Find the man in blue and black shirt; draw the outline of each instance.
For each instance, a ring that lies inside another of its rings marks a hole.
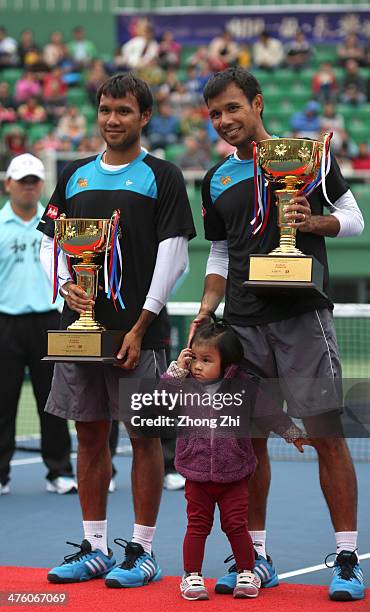
[[[159,438],[132,437],[133,457],[132,478],[135,518],[132,539],[126,545],[125,561],[116,568],[113,553],[107,547],[106,507],[108,487],[111,476],[111,462],[108,442],[111,420],[119,418],[118,390],[120,382],[134,377],[155,379],[165,368],[165,360],[162,327],[163,308],[177,279],[187,267],[187,242],[195,234],[189,203],[182,174],[175,165],[154,157],[140,147],[141,132],[150,120],[153,102],[152,94],[146,83],[132,74],[112,76],[98,90],[98,124],[106,145],[105,153],[70,163],[62,174],[38,228],[44,233],[41,250],[41,258],[49,269],[54,233],[53,219],[63,213],[68,217],[110,218],[114,210],[120,209],[121,248],[123,271],[121,294],[126,309],[116,308],[103,292],[99,292],[95,305],[96,318],[108,329],[127,331],[116,357],[121,360],[119,367],[72,363],[56,364],[52,388],[46,408],[47,412],[75,420],[79,442],[78,459],[78,488],[83,517],[84,537],[78,553],[69,557],[69,561],[51,570],[47,578],[53,582],[80,582],[105,575],[108,587],[128,587],[141,586],[161,578],[161,571],[152,553],[152,543],[163,483],[163,457]],[[64,329],[92,304],[83,290],[76,285],[62,260],[58,272],[62,295],[65,301],[61,324]]]

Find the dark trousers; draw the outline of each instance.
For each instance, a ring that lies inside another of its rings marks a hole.
[[[253,544],[247,527],[248,507],[248,477],[231,483],[199,482],[186,480],[185,489],[185,496],[187,500],[187,510],[188,524],[183,546],[184,570],[188,572],[201,572],[206,539],[211,531],[213,523],[215,506],[218,505],[220,512],[221,527],[227,536],[233,552],[238,570],[253,569],[255,565],[255,558]]]
[[[56,311],[52,311],[45,313],[35,313],[24,315],[13,315],[0,314],[0,388],[1,392],[0,415],[0,484],[6,484],[9,479],[10,462],[15,450],[15,431],[16,417],[20,393],[24,378],[26,365],[28,366],[32,385],[36,401],[40,423],[41,437],[41,452],[43,460],[48,469],[47,478],[51,480],[59,476],[72,476],[72,467],[70,461],[71,444],[67,421],[56,416],[45,413],[44,409],[51,385],[53,373],[53,363],[40,361],[47,351],[47,329],[59,329],[60,314]]]

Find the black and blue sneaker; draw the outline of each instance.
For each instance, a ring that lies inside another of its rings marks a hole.
[[[336,557],[333,566],[328,565],[327,560],[332,555],[328,555],[325,560],[325,564],[333,569],[333,577],[329,589],[329,598],[334,601],[351,601],[360,600],[365,597],[365,589],[363,577],[363,572],[361,568],[355,551],[341,551]]]
[[[65,556],[64,561],[61,565],[55,567],[48,572],[47,580],[53,583],[70,583],[87,581],[91,579],[104,577],[114,566],[116,562],[110,549],[108,556],[99,550],[92,550],[90,542],[86,539],[82,541],[81,545],[70,542],[66,543],[80,549],[79,552]]]
[[[261,580],[261,588],[268,588],[278,586],[279,582],[278,576],[272,562],[271,558],[267,555],[267,559],[262,556],[257,554],[255,550],[255,567],[253,571],[257,577]],[[232,594],[236,586],[237,580],[237,570],[235,562],[228,570],[229,573],[219,578],[215,586],[215,592],[219,594]],[[224,563],[228,563],[234,559],[234,555],[231,555],[225,559]]]
[[[118,537],[114,542],[125,549],[125,558],[122,564],[114,568],[106,577],[105,582],[106,586],[114,588],[127,588],[144,586],[151,582],[155,582],[161,579],[162,573],[156,560],[153,554],[151,555],[145,552],[141,544],[133,542],[129,542]]]

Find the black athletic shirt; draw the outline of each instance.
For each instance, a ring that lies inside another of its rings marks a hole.
[[[211,169],[205,176],[202,186],[202,194],[205,237],[211,241],[228,240],[229,265],[224,314],[229,323],[242,326],[265,324],[275,321],[284,320],[311,310],[327,307],[332,308],[332,301],[323,297],[300,297],[293,300],[289,296],[257,297],[241,285],[248,279],[249,255],[253,253],[269,254],[279,243],[279,229],[277,225],[277,208],[272,189],[270,214],[266,227],[262,235],[251,236],[251,222],[254,217],[254,195],[253,160],[239,160],[231,155]],[[314,256],[324,267],[324,291],[327,295],[329,276],[325,238],[311,233],[297,232],[297,246],[303,253]],[[331,166],[326,181],[326,189],[329,200],[333,203],[349,189],[342,176],[336,160],[331,155]],[[308,196],[313,215],[321,215],[326,204],[321,185]]]
[[[195,234],[191,211],[182,174],[176,166],[142,151],[138,157],[124,168],[116,171],[104,170],[101,165],[101,154],[73,162],[67,166],[61,175],[40,223],[37,228],[50,237],[54,237],[54,219],[62,213],[71,218],[110,218],[114,210],[120,209],[121,245],[123,264],[121,294],[126,310],[121,309],[118,303],[116,312],[112,299],[107,299],[104,291],[100,291],[96,300],[95,313],[97,320],[108,329],[130,330],[140,316],[151,282],[155,266],[158,246],[161,241],[176,236],[188,236],[190,240]],[[163,309],[149,327],[143,339],[142,349],[163,348],[162,319],[165,313]],[[65,302],[60,326],[64,329],[78,317],[78,313],[69,309]],[[100,284],[104,287],[103,270],[100,270]],[[103,257],[95,262],[103,264]]]

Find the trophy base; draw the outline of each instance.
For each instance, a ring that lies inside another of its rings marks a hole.
[[[48,330],[48,355],[42,361],[88,363],[92,362],[109,363],[113,363],[118,362],[116,355],[122,344],[124,332],[116,330],[90,331],[64,330]]]
[[[249,279],[242,284],[250,292],[258,296],[281,295],[287,294],[291,296],[300,295],[327,297],[323,290],[323,282],[324,270],[322,264],[316,260],[313,256],[301,255],[280,256],[271,255],[251,255],[250,260]]]

